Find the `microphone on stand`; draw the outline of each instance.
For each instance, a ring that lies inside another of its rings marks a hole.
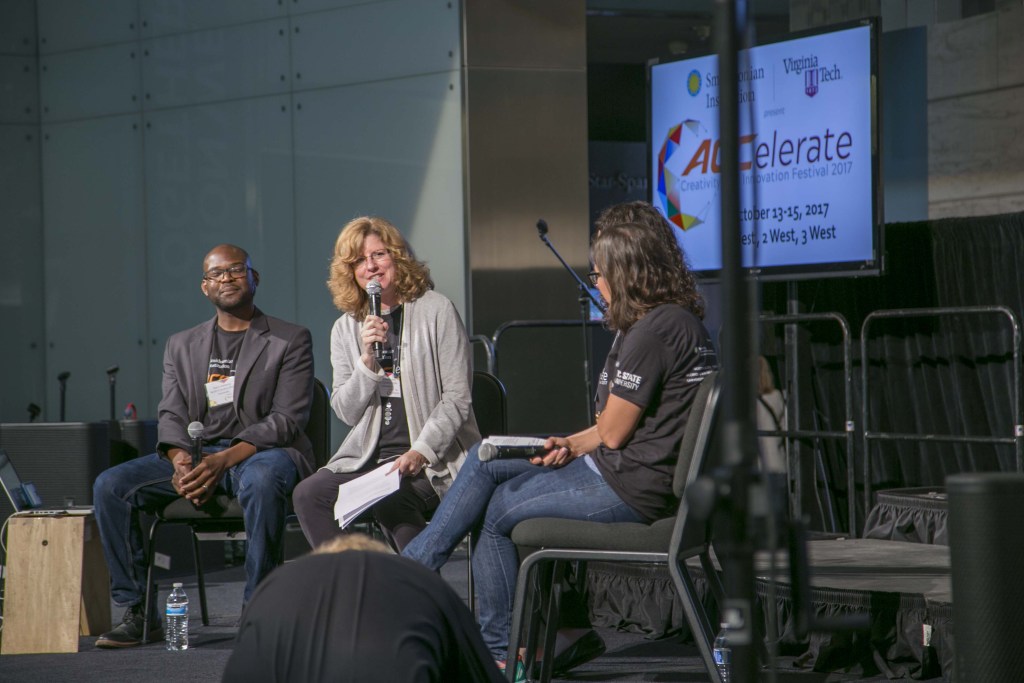
[[[366,289],[369,300],[369,309],[370,315],[381,317],[381,288],[380,284],[377,280],[371,279],[367,284]],[[384,357],[384,348],[382,342],[373,342],[374,357],[379,363]]]
[[[191,447],[190,449],[193,469],[202,461],[202,439],[205,427],[201,422],[193,421],[187,426],[187,431],[191,441]]]
[[[36,418],[41,414],[41,407],[34,403],[29,403],[27,408],[29,415],[29,422],[34,422]]]
[[[116,402],[115,398],[116,390],[116,376],[119,370],[119,366],[115,364],[115,365],[108,367],[106,371],[108,377],[110,398],[110,407],[109,405],[110,419],[112,422],[116,420],[115,409]]]
[[[59,415],[61,423],[65,421],[66,411],[66,391],[67,381],[71,374],[69,371],[63,371],[57,376],[60,386],[60,406]]]

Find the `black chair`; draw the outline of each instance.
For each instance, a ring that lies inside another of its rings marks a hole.
[[[149,628],[156,593],[152,578],[156,533],[161,526],[169,524],[184,524],[190,526],[203,626],[209,625],[204,578],[199,543],[201,534],[208,540],[242,540],[246,539],[242,507],[237,498],[219,493],[210,504],[198,509],[190,502],[183,498],[178,498],[159,511],[149,530],[148,558],[145,603],[147,613],[142,642],[148,642]],[[316,469],[324,466],[330,458],[330,403],[327,389],[319,380],[314,379],[313,401],[305,432],[312,444]]]
[[[473,374],[471,391],[473,408],[481,438],[507,434],[507,393],[503,384],[494,374],[477,369]],[[469,610],[475,614],[475,593],[472,569],[472,560],[473,542],[471,534],[467,541],[467,589]]]
[[[471,393],[473,407],[481,437],[486,438],[490,436],[507,435],[507,395],[505,387],[497,377],[487,371],[477,370],[473,372]]]
[[[603,523],[547,518],[524,520],[513,529],[512,538],[524,555],[518,577],[508,652],[517,652],[523,639],[526,643],[526,672],[533,672],[541,611],[545,611],[543,653],[554,652],[562,574],[569,562],[582,560],[660,564],[684,568],[676,583],[688,622],[714,683],[721,683],[711,654],[714,635],[693,584],[683,564],[687,558],[699,557],[713,595],[720,601],[724,592],[710,557],[710,540],[706,525],[688,519],[683,491],[698,475],[710,451],[709,444],[714,425],[719,393],[717,372],[702,380],[694,401],[680,448],[673,480],[673,493],[682,500],[677,515],[648,525],[637,523]],[[539,604],[541,591],[535,589],[541,569],[551,564],[552,580],[546,607]],[[540,681],[550,681],[554,657],[545,656],[541,662]],[[508,667],[509,681],[514,680],[514,667]]]

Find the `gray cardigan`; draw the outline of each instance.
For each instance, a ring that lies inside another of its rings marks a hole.
[[[418,299],[404,304],[400,348],[403,396],[412,448],[427,457],[427,476],[436,491],[443,496],[464,461],[466,452],[480,437],[471,403],[471,358],[469,341],[463,324],[453,304],[442,295],[430,290]],[[339,318],[332,329],[331,356],[334,375],[331,403],[336,415],[352,429],[325,468],[335,472],[354,472],[364,466],[374,455],[380,432],[381,408],[378,385],[384,375],[382,371],[372,372],[361,361],[360,322],[346,313]]]

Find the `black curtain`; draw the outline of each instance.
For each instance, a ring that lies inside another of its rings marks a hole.
[[[929,441],[869,440],[866,446],[863,439],[861,359],[862,326],[867,315],[877,310],[1002,305],[1014,312],[1020,321],[1024,313],[1024,213],[986,217],[954,219],[886,225],[885,270],[883,276],[801,282],[797,288],[801,312],[840,312],[849,321],[853,338],[853,377],[857,527],[864,522],[864,457],[869,457],[871,490],[943,485],[946,475],[966,471],[1015,471],[1017,453],[1011,444],[954,444]],[[874,319],[867,331],[868,394],[867,427],[872,432],[1012,437],[1018,419],[1014,414],[1014,392],[1021,379],[1013,374],[1013,331],[1007,318],[997,315],[958,315],[904,319]],[[801,428],[834,431],[844,430],[844,372],[840,336],[836,330],[815,324],[802,332],[802,365],[810,377],[803,389]],[[841,530],[848,525],[845,451],[841,441],[824,439],[804,442],[815,457],[803,457],[804,510],[812,513],[820,527],[828,530],[833,517]],[[763,287],[764,310],[777,313],[786,312],[786,285],[771,282]]]

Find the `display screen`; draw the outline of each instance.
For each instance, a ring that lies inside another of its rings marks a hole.
[[[760,278],[773,279],[878,274],[882,267],[882,227],[880,197],[877,79],[877,23],[868,19],[855,26],[766,44],[741,52],[739,60],[740,230],[733,238],[741,243],[744,267]],[[717,55],[651,64],[649,71],[649,165],[651,201],[670,221],[694,271],[714,277],[722,268],[721,189],[719,138],[719,78]]]

